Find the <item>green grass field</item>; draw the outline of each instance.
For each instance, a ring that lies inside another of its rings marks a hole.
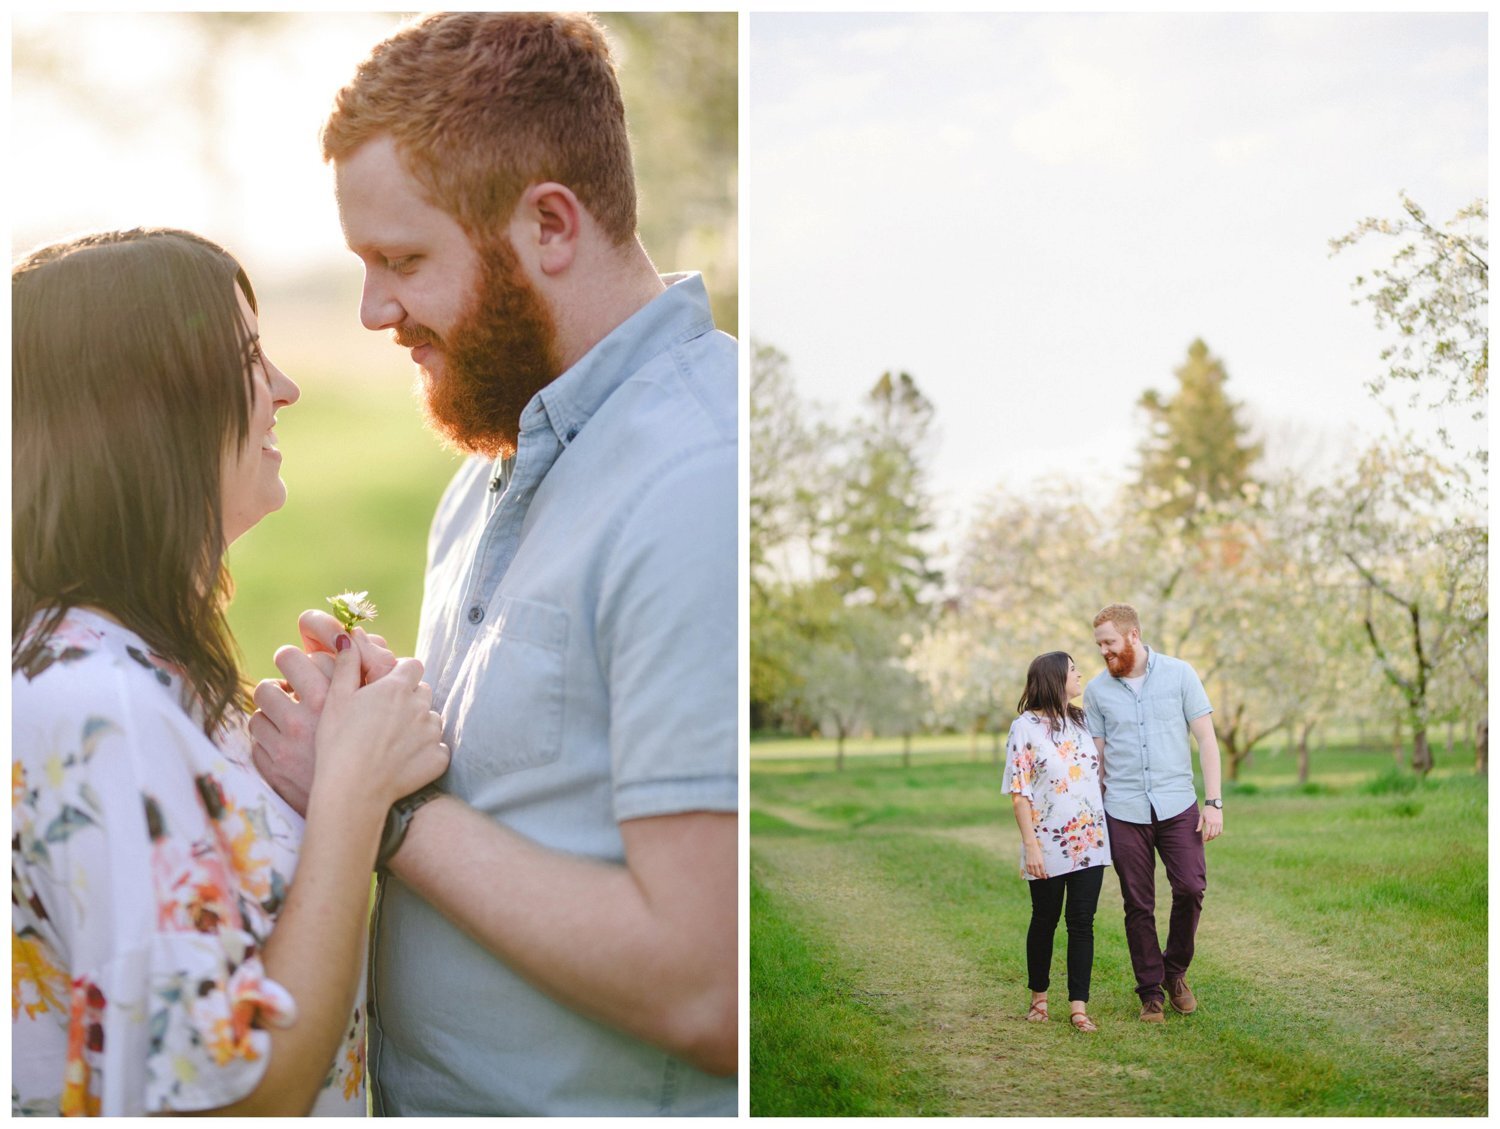
[[[367,388],[344,380],[303,379],[302,400],[280,414],[277,431],[289,501],[230,547],[229,564],[236,586],[229,617],[251,678],[279,677],[271,658],[278,645],[298,642],[297,617],[306,607],[327,608],[324,597],[347,589],[368,590],[381,612],[371,629],[385,635],[399,655],[413,652],[419,615],[428,528],[443,487],[459,465],[458,457],[446,449],[423,427],[420,406],[407,389],[384,380]]]
[[[1052,1022],[1027,1025],[1024,942],[1030,904],[1018,870],[1019,836],[986,745],[974,763],[964,742],[915,756],[907,769],[894,751],[850,756],[844,773],[832,772],[832,744],[804,745],[817,759],[793,759],[784,743],[751,746],[751,1113],[758,1116],[989,1115],[1149,1116],[1408,1115],[1479,1116],[1487,1113],[1487,782],[1469,772],[1472,750],[1460,749],[1424,784],[1394,772],[1390,753],[1338,748],[1314,755],[1311,784],[1299,788],[1290,757],[1263,754],[1226,793],[1226,835],[1208,846],[1209,883],[1191,976],[1201,1010],[1154,1028],[1138,1023],[1117,882],[1107,874],[1095,927],[1096,951],[1090,1009],[1101,1030],[1083,1037],[1065,1024],[1064,933],[1060,927],[1054,957]],[[1159,870],[1157,907],[1163,936],[1170,893]]]

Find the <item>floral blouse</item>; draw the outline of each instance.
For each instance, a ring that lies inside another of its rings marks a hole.
[[[1025,795],[1032,803],[1035,833],[1041,845],[1046,874],[1048,878],[1111,863],[1099,777],[1099,751],[1085,728],[1070,719],[1054,734],[1046,719],[1030,711],[1018,717],[1009,730],[1004,778],[1007,793]],[[1031,879],[1025,871],[1025,844],[1021,850],[1022,876]]]
[[[12,862],[12,1115],[134,1115],[216,1108],[249,1095],[265,1072],[271,1044],[266,1027],[294,1022],[296,1001],[264,972],[260,952],[287,897],[304,821],[272,791],[253,768],[244,727],[228,727],[218,744],[206,738],[178,671],[132,632],[88,610],[69,610],[39,657],[13,673]],[[363,991],[313,1113],[364,1116]]]

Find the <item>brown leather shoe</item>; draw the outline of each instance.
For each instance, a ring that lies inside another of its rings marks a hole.
[[[1190,1014],[1196,1010],[1197,1004],[1196,1000],[1184,977],[1179,977],[1168,985],[1168,992],[1172,1008],[1180,1014]]]
[[[1152,1023],[1165,1023],[1163,1003],[1161,999],[1152,999],[1143,1003],[1139,1019],[1143,1022]]]

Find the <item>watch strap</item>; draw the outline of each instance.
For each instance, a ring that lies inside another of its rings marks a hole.
[[[1204,799],[1204,805],[1213,807],[1222,811],[1223,807],[1223,803],[1222,799]]]
[[[428,785],[396,801],[387,812],[375,863],[376,870],[383,871],[402,844],[415,811],[423,805],[442,793],[434,783]]]

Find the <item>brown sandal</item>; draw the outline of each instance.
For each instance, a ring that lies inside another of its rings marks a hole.
[[[1096,1032],[1098,1028],[1085,1012],[1073,1012],[1070,1016],[1070,1024],[1078,1031],[1086,1033]]]
[[[1049,1018],[1047,1006],[1047,1001],[1045,999],[1033,1002],[1025,1018],[1029,1022],[1047,1022]]]

